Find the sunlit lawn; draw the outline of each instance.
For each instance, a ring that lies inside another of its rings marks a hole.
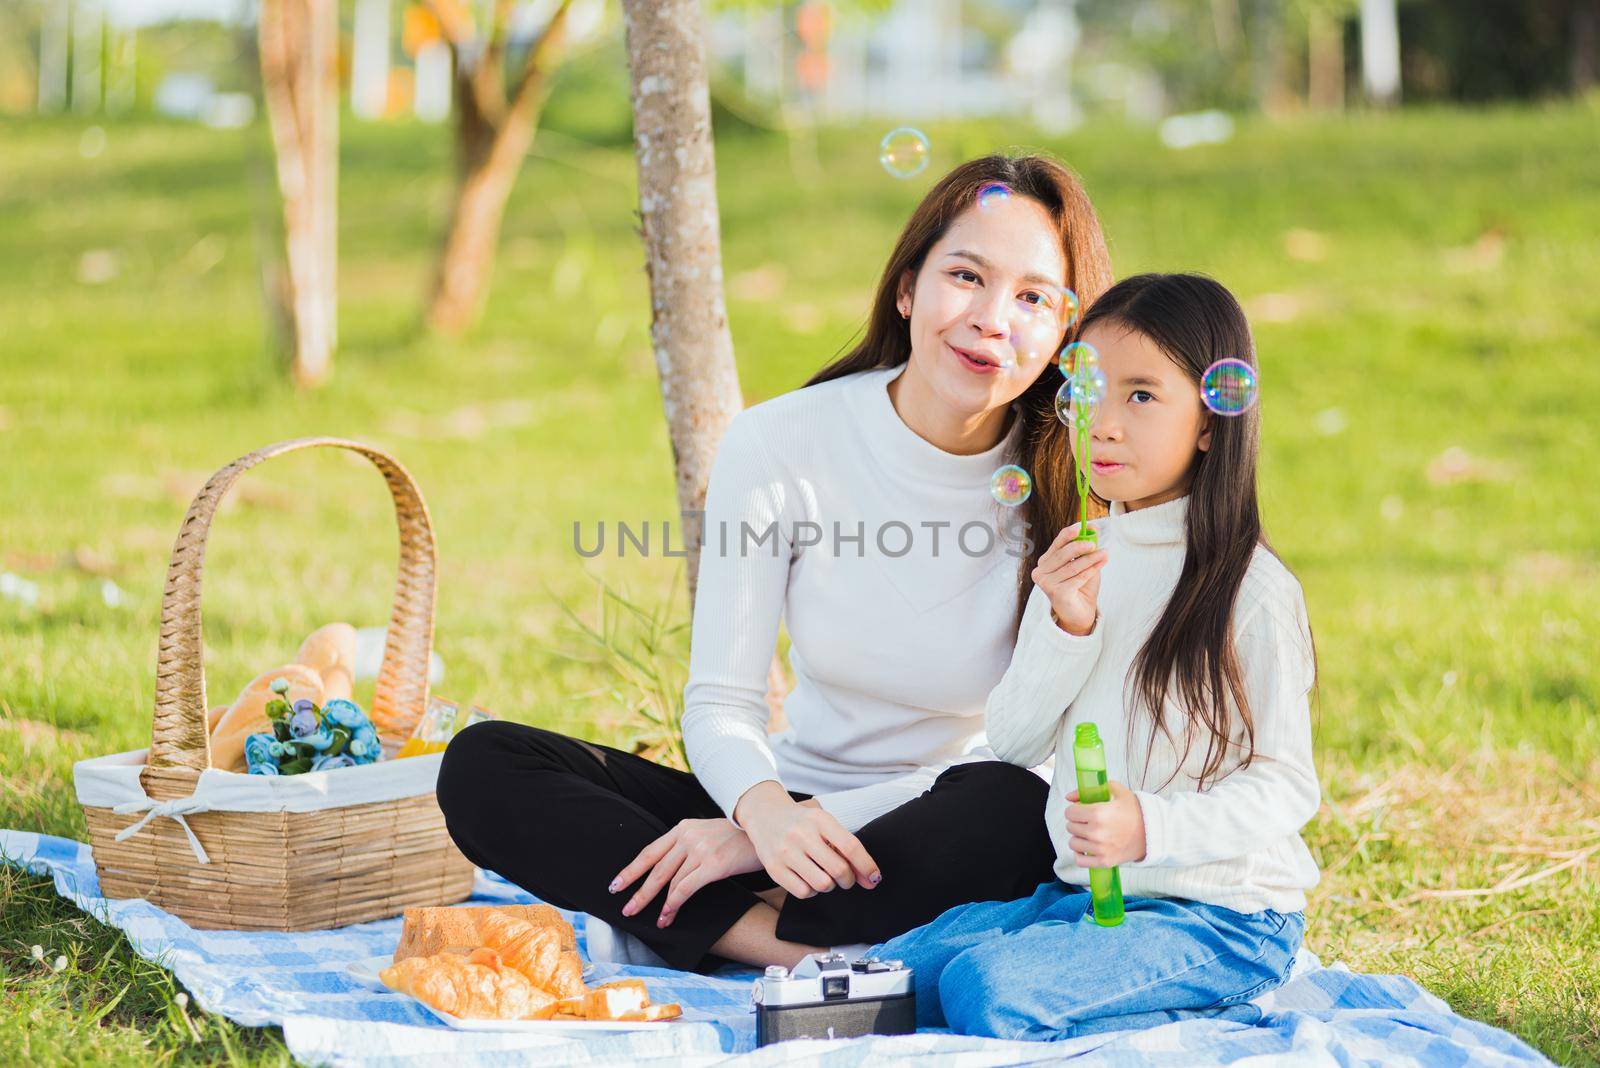
[[[1593,106],[1244,124],[1232,144],[1171,153],[1148,130],[1103,125],[1056,140],[991,124],[932,128],[934,167],[908,182],[877,168],[875,128],[824,133],[814,162],[776,136],[733,132],[718,143],[730,312],[747,401],[794,388],[850,338],[899,224],[939,169],[996,146],[1044,146],[1080,169],[1105,221],[1117,270],[1204,269],[1241,294],[1254,318],[1264,369],[1265,511],[1272,540],[1304,582],[1321,653],[1319,756],[1328,804],[1307,833],[1326,874],[1309,911],[1308,943],[1326,960],[1413,976],[1467,1015],[1512,1029],[1561,1062],[1600,1063],[1600,672],[1590,655],[1600,642],[1600,432],[1600,196]],[[0,145],[0,568],[40,585],[38,605],[0,601],[0,825],[84,837],[71,789],[71,761],[148,742],[159,595],[168,551],[191,491],[227,460],[274,439],[329,432],[382,444],[411,468],[429,501],[441,553],[437,646],[449,666],[442,691],[515,718],[612,740],[628,730],[602,667],[570,660],[559,603],[590,613],[597,574],[658,605],[676,560],[583,560],[572,549],[572,522],[663,520],[675,511],[670,457],[651,354],[629,145],[550,136],[530,160],[510,210],[484,325],[459,343],[422,341],[414,328],[449,171],[445,129],[345,122],[342,167],[340,356],[332,385],[309,397],[286,389],[269,358],[257,260],[273,211],[260,135],[145,122],[110,125],[101,155],[80,156],[81,122],[5,122]],[[381,481],[352,462],[324,454],[283,459],[252,475],[213,529],[205,582],[208,681],[217,704],[326,620],[381,623],[391,594],[394,526]],[[286,1059],[277,1031],[241,1029],[177,1005],[171,977],[133,956],[124,939],[62,904],[43,880],[0,868],[0,1061]],[[57,976],[28,956],[34,943],[72,962]],[[126,593],[120,608],[101,597],[106,578]]]

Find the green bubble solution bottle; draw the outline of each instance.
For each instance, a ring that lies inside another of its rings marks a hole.
[[[1080,804],[1104,803],[1110,800],[1105,751],[1095,723],[1087,722],[1076,726],[1073,749]],[[1090,885],[1094,918],[1102,926],[1119,926],[1124,920],[1124,904],[1118,868],[1090,868]]]

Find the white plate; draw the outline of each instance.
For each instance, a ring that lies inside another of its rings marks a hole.
[[[680,1019],[659,1021],[517,1020],[483,1019],[462,1019],[436,1009],[418,999],[419,1004],[450,1028],[466,1031],[489,1032],[510,1032],[544,1034],[611,1032],[659,1029],[680,1022]]]
[[[366,985],[380,989],[389,989],[379,978],[379,972],[393,964],[393,954],[382,954],[347,963],[346,970],[349,975]]]
[[[379,977],[380,971],[393,965],[393,954],[382,954],[349,962],[346,967],[347,973],[364,984],[378,989],[389,990]],[[586,962],[582,974],[582,979],[587,982],[594,976],[594,965]]]

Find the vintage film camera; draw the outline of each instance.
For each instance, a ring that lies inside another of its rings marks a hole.
[[[915,997],[911,971],[900,962],[865,958],[852,962],[837,954],[813,955],[791,972],[782,966],[769,966],[764,976],[755,980],[752,999],[757,1016],[757,1046],[796,1038],[844,1038],[875,1034],[907,1034],[915,1031]]]

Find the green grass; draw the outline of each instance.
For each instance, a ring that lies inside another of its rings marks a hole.
[[[731,325],[748,402],[794,388],[850,338],[897,227],[939,169],[992,147],[1047,147],[1079,168],[1102,215],[1119,275],[1152,268],[1208,270],[1236,290],[1253,313],[1264,367],[1264,508],[1272,540],[1304,582],[1321,653],[1318,753],[1329,803],[1306,834],[1327,873],[1309,911],[1308,943],[1327,959],[1413,976],[1465,1014],[1511,1029],[1562,1063],[1600,1064],[1600,853],[1600,667],[1600,496],[1588,491],[1599,463],[1600,169],[1594,105],[1537,110],[1431,111],[1276,125],[1246,121],[1232,144],[1171,153],[1146,129],[1097,125],[1056,141],[994,124],[932,128],[934,166],[904,183],[876,168],[877,129],[824,132],[815,169],[795,164],[783,139],[741,131],[718,143]],[[159,597],[167,555],[190,491],[219,465],[269,440],[329,431],[389,447],[421,482],[441,546],[438,646],[450,669],[443,691],[519,719],[609,740],[637,728],[608,659],[576,660],[563,605],[592,618],[595,575],[655,608],[667,598],[674,560],[581,560],[571,546],[573,520],[662,519],[674,511],[671,459],[647,337],[647,292],[634,225],[633,163],[627,145],[546,138],[529,162],[509,212],[484,325],[459,343],[421,339],[414,328],[449,173],[446,130],[345,123],[342,164],[341,351],[332,385],[305,397],[285,387],[269,358],[256,271],[260,227],[275,208],[263,192],[259,130],[232,134],[146,121],[108,127],[104,153],[80,159],[79,123],[6,121],[0,128],[0,565],[41,585],[37,607],[0,600],[0,826],[84,836],[71,789],[71,761],[147,742]],[[380,480],[336,456],[302,454],[260,469],[215,524],[205,576],[207,671],[215,704],[327,620],[379,623],[389,604],[394,533]],[[63,905],[44,881],[0,868],[0,1062],[285,1060],[280,1036],[180,1010],[170,976],[133,956],[124,939]],[[108,250],[118,271],[100,285],[79,281],[85,254]],[[1509,883],[1568,863],[1555,873],[1477,898],[1416,895]],[[29,957],[32,944],[71,962],[58,974]],[[127,590],[125,608],[101,602],[102,577]]]

